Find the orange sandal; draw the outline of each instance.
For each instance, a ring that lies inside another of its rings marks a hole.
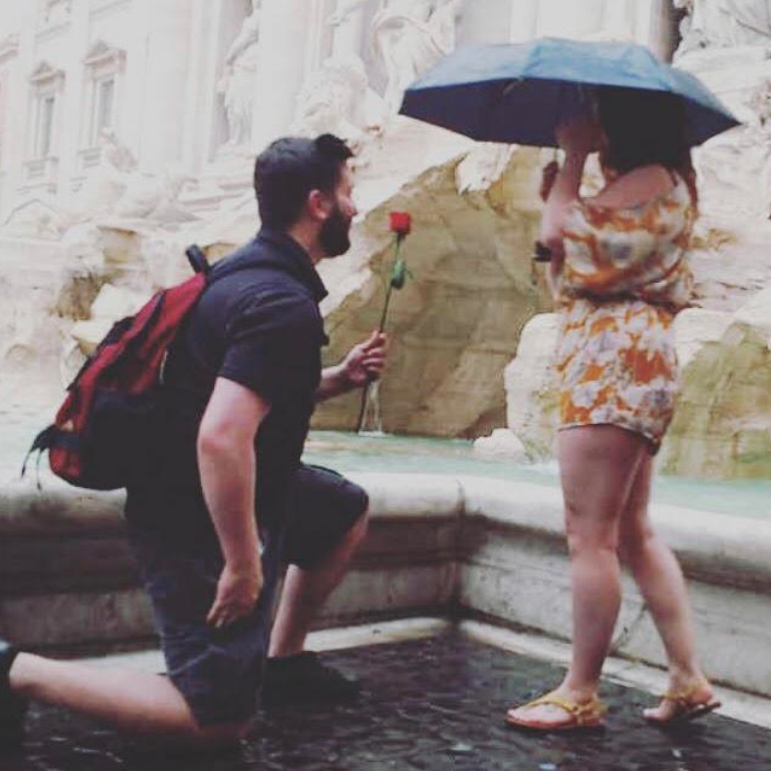
[[[608,710],[599,699],[594,698],[589,701],[581,703],[571,701],[553,693],[549,693],[522,706],[527,708],[543,705],[554,705],[565,711],[567,719],[563,722],[553,723],[524,719],[513,716],[513,709],[507,713],[505,719],[507,724],[516,728],[543,733],[565,731],[595,730],[604,728],[602,717]]]
[[[721,707],[721,702],[712,695],[706,700],[696,701],[692,698],[698,687],[696,684],[677,692],[667,692],[662,697],[662,701],[670,701],[674,706],[673,713],[669,718],[663,719],[644,715],[645,719],[651,724],[664,727],[676,726],[704,716]]]

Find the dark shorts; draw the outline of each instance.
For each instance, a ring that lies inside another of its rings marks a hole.
[[[264,586],[256,607],[251,614],[225,629],[217,630],[206,624],[206,616],[213,602],[223,562],[215,539],[209,538],[193,541],[162,536],[151,525],[153,517],[131,515],[131,509],[137,507],[137,496],[129,492],[129,532],[147,590],[151,598],[169,676],[183,695],[200,726],[242,722],[253,715],[269,643],[275,593],[283,564],[296,564],[304,569],[313,568],[339,543],[366,510],[369,501],[364,490],[333,471],[317,467],[303,466],[297,472],[294,483],[280,515],[268,518],[277,524],[267,532],[261,531]]]

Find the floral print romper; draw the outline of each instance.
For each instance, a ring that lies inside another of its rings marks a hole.
[[[676,313],[690,303],[693,281],[686,256],[696,212],[687,185],[678,174],[673,189],[638,206],[623,208],[605,208],[579,199],[571,204],[563,228],[565,259],[555,286],[555,298],[562,314],[557,356],[557,370],[560,381],[560,428],[610,423],[643,435],[649,440],[652,452],[656,452],[672,417],[678,380],[676,352],[672,322]]]

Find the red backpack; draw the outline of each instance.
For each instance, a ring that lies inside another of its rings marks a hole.
[[[109,490],[124,487],[143,457],[149,441],[158,403],[158,389],[167,352],[183,322],[208,284],[209,266],[203,253],[196,245],[185,251],[196,274],[183,283],[157,293],[135,315],[116,322],[68,387],[68,395],[58,411],[54,422],[36,437],[22,468],[23,477],[29,456],[36,451],[40,454],[48,449],[50,466],[53,472],[73,485],[90,489]]]

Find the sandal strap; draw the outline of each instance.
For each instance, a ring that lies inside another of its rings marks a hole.
[[[552,705],[557,706],[574,717],[579,724],[599,718],[607,711],[607,707],[596,697],[586,702],[580,703],[572,701],[553,693],[549,693],[534,700],[525,705],[526,708],[542,705]]]
[[[663,694],[661,698],[664,700],[670,701],[683,706],[691,706],[691,698],[697,690],[697,685],[694,684],[678,691],[668,691]]]

